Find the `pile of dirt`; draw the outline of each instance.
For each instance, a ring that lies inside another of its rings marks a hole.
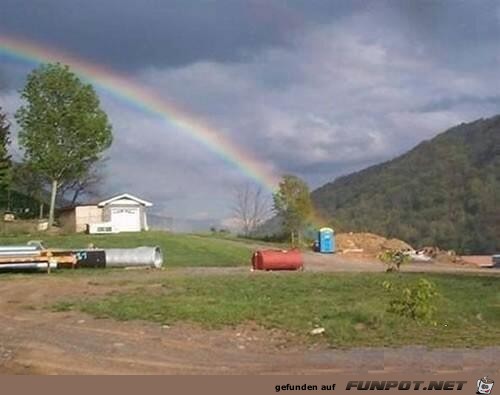
[[[336,235],[336,246],[339,251],[345,253],[361,253],[375,255],[385,250],[398,250],[403,251],[414,250],[411,246],[402,240],[394,239],[388,239],[382,236],[370,233],[354,233],[341,233]]]
[[[440,263],[445,263],[462,264],[464,263],[461,257],[454,252],[456,251],[450,250],[442,250],[436,246],[427,246],[419,250],[425,255]]]

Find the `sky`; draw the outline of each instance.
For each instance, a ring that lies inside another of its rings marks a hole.
[[[208,125],[278,176],[289,173],[303,177],[313,189],[340,176],[392,158],[456,124],[500,113],[500,1],[482,0],[413,1],[271,0],[0,0],[0,35],[14,37],[55,49],[115,71],[174,103],[194,118]],[[135,108],[97,88],[97,92],[113,126],[114,144],[108,152],[102,196],[128,192],[154,202],[154,214],[224,226],[235,225],[232,210],[235,189],[250,181],[242,171],[182,131],[158,117]],[[0,105],[11,118],[21,103],[19,96],[27,74],[35,65],[0,56]]]

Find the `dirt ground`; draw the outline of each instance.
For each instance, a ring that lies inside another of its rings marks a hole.
[[[305,252],[304,257],[305,271],[311,271],[346,272],[384,272],[386,267],[383,263],[373,258],[373,256],[355,253],[349,254],[338,254],[332,255],[309,252]],[[479,257],[475,256],[473,260],[472,257],[461,263],[454,264],[434,261],[426,262],[417,262],[406,264],[401,267],[401,272],[410,272],[463,273],[476,273],[496,275],[500,275],[500,268],[491,268],[491,257],[487,257],[483,256]]]
[[[94,280],[86,276],[65,277],[41,274],[13,277],[6,281],[0,279],[0,374],[293,374],[327,374],[353,371],[388,372],[411,369],[416,372],[450,372],[466,370],[482,370],[494,373],[500,372],[500,346],[477,350],[471,349],[428,350],[424,347],[408,347],[396,349],[369,348],[346,350],[333,350],[324,345],[308,346],[278,331],[266,331],[251,324],[222,330],[207,330],[183,324],[167,327],[156,324],[140,322],[120,322],[107,319],[96,319],[79,312],[53,312],[46,310],[47,303],[62,300],[66,297],[101,295],[124,287],[124,280],[133,276],[135,285],[142,280],[146,281],[158,273],[153,271],[119,271]],[[383,265],[360,259],[306,253],[306,271],[383,271]],[[405,266],[407,271],[451,271],[480,272],[489,275],[499,275],[500,270],[425,264]],[[248,271],[249,268],[195,268],[189,269],[171,269],[161,274],[216,274]]]

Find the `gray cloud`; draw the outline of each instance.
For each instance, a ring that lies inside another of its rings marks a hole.
[[[27,74],[32,70],[33,66],[18,62],[9,58],[3,59],[0,53],[0,93],[8,93],[17,91],[21,89],[25,82]]]
[[[18,140],[17,135],[18,129],[15,120],[14,116],[15,112],[20,105],[21,101],[16,91],[11,90],[9,91],[5,90],[5,91],[0,90],[0,106],[3,113],[7,115],[7,119],[11,126],[10,131],[11,137],[10,135],[11,144],[10,149],[14,160],[20,160],[21,156],[18,146]]]
[[[23,1],[0,0],[8,14],[15,21],[21,14],[31,16],[15,27],[12,21],[0,28],[38,37],[89,58],[128,70],[135,79],[176,103],[201,122],[211,126],[276,173],[294,172],[300,175],[315,187],[338,176],[393,157],[457,123],[498,113],[500,11],[499,2],[426,2],[329,2],[291,1],[263,2],[206,1],[191,3],[148,1],[139,3],[115,0],[101,3],[98,16],[90,12],[95,0],[70,3],[77,8],[71,12],[68,5],[54,10],[57,0],[39,0],[36,7],[15,9]],[[159,118],[133,110],[117,100],[104,96],[103,103],[114,125],[115,143],[109,154],[106,189],[110,193],[125,191],[136,193],[154,201],[159,213],[185,218],[230,218],[231,192],[235,185],[247,181],[243,174],[183,132]],[[16,65],[1,64],[0,75],[20,75]],[[60,28],[49,27],[55,16],[65,19]],[[41,18],[36,31],[28,26],[36,15]],[[15,104],[15,93],[9,93],[9,108]]]
[[[428,112],[448,110],[459,107],[484,106],[496,106],[500,108],[500,96],[496,95],[492,96],[481,97],[477,97],[472,95],[465,95],[460,97],[444,97],[438,100],[434,101],[430,101],[420,108],[416,109],[416,111],[424,112]]]
[[[406,37],[398,37],[397,42],[390,41],[399,34],[396,28],[387,24],[377,28],[377,37],[373,36],[372,26],[381,24],[373,12],[364,12],[345,19],[342,23],[316,26],[294,41],[292,47],[263,50],[246,63],[228,64],[201,62],[176,70],[153,68],[144,73],[143,81],[153,83],[215,126],[233,140],[246,147],[263,161],[270,162],[281,172],[297,172],[315,184],[326,181],[341,168],[346,169],[357,168],[394,156],[417,143],[458,122],[495,113],[498,109],[494,99],[499,78],[496,68],[486,65],[472,73],[428,55],[433,51],[424,46],[416,53],[413,47],[403,45]]]
[[[0,72],[0,91],[5,91],[9,89],[9,85],[8,80],[4,72],[3,73],[1,69]]]

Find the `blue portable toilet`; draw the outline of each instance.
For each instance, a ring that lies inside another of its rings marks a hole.
[[[319,251],[321,253],[334,253],[335,251],[335,235],[333,229],[325,227],[326,228],[321,228],[318,233],[318,237]]]

